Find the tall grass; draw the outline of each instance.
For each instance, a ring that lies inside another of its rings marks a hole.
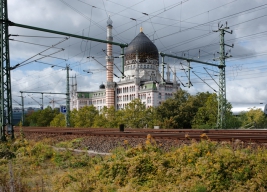
[[[0,143],[0,191],[72,191],[112,191],[116,192],[131,191],[168,191],[172,192],[177,191],[199,192],[212,191],[267,191],[267,150],[260,146],[256,146],[248,145],[244,146],[233,143],[224,143],[212,142],[207,139],[197,142],[192,141],[191,145],[185,145],[167,152],[162,150],[149,134],[146,141],[140,144],[136,147],[125,146],[112,151],[112,155],[106,156],[90,156],[85,153],[74,154],[73,152],[67,150],[63,151],[56,151],[50,146],[41,141],[37,142],[28,141],[22,138],[12,142],[4,143]],[[80,140],[76,140],[64,144],[68,147]]]

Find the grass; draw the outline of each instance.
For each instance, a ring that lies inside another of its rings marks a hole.
[[[179,191],[197,192],[216,191],[267,191],[267,150],[259,146],[257,147],[237,147],[230,143],[219,143],[206,140],[197,143],[193,141],[190,145],[185,145],[167,152],[162,151],[149,135],[146,142],[135,147],[117,148],[108,156],[89,156],[84,153],[74,153],[70,151],[56,151],[45,141],[33,142],[22,138],[4,143],[0,143],[0,191],[10,191],[11,187],[18,191],[60,191],[64,192],[73,191],[101,191],[105,192],[142,191],[168,191],[172,192]],[[79,147],[80,139],[76,139],[69,142],[60,142],[57,146],[69,148]]]

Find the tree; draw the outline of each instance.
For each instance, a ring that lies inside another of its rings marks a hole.
[[[50,126],[53,127],[65,127],[66,125],[66,119],[64,114],[60,113],[59,114],[58,113],[50,123]]]
[[[137,128],[141,128],[145,127],[147,123],[148,117],[146,117],[146,106],[142,103],[140,99],[136,99],[132,101],[124,108],[126,109],[121,110],[122,114],[123,114],[122,118],[122,122],[127,126],[125,127]]]
[[[59,115],[59,110],[57,109],[53,109],[49,106],[43,110],[40,110],[32,113],[28,115],[26,115],[25,124],[25,125],[32,126],[40,126],[38,127],[50,126],[50,123],[54,118],[58,113]]]
[[[212,94],[210,94],[203,106],[199,108],[193,120],[193,127],[196,128],[212,129],[216,128],[217,124],[218,108],[218,99],[216,94],[214,93]],[[226,112],[225,116],[226,122],[226,128],[237,128],[240,124],[239,120],[235,117],[232,114],[231,109],[232,107],[230,103],[228,102],[226,102]]]
[[[154,107],[150,107],[148,108],[147,108],[145,112],[146,120],[146,125],[144,125],[148,128],[154,128],[152,127],[156,126],[160,125],[160,121],[157,115],[156,109]]]
[[[212,94],[207,92],[205,93],[198,93],[194,96],[190,95],[187,91],[182,90],[178,90],[174,95],[174,97],[168,99],[159,106],[156,109],[157,113],[157,117],[158,117],[161,123],[161,127],[166,128],[191,128],[192,126],[192,121],[197,112],[199,107],[202,107],[207,99],[207,98]]]
[[[96,108],[92,105],[90,106],[85,106],[80,109],[77,111],[74,110],[73,114],[71,116],[74,127],[92,127],[96,116],[97,114],[98,116],[98,112]]]
[[[187,101],[190,96],[191,95],[187,92],[182,90],[180,90],[175,93],[173,98],[170,98],[165,101],[159,106],[156,109],[157,116],[158,116],[161,122],[160,126],[164,128],[182,128],[186,126],[188,126],[183,123],[184,120],[182,119],[184,118],[181,112],[182,105],[187,102]]]
[[[117,111],[116,110],[114,106],[112,106],[108,108],[106,106],[103,110],[103,114],[105,115],[107,121],[107,125],[106,126],[110,128],[118,128],[120,123],[120,113]]]
[[[261,109],[251,109],[251,110],[241,115],[242,127],[247,128],[262,128],[266,127],[267,121],[265,115],[262,111]]]

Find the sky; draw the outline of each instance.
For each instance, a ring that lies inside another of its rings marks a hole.
[[[220,32],[215,32],[220,26],[225,27],[227,22],[228,31],[234,32],[225,34],[225,43],[229,45],[235,44],[233,48],[226,46],[225,50],[227,54],[233,56],[226,60],[226,98],[234,106],[241,105],[251,107],[262,103],[267,104],[267,92],[266,88],[267,78],[265,74],[267,70],[267,32],[266,17],[267,2],[263,0],[227,0],[223,1],[213,0],[185,0],[181,1],[171,0],[135,0],[131,1],[107,0],[40,0],[36,1],[28,0],[13,0],[8,2],[8,10],[9,20],[16,23],[70,33],[105,40],[108,15],[113,20],[113,41],[120,43],[129,43],[138,34],[141,26],[143,31],[155,44],[160,52],[212,63],[219,64],[218,60],[220,49]],[[11,66],[20,65],[11,71],[13,106],[18,106],[21,102],[20,91],[66,93],[66,65],[70,66],[70,77],[76,77],[79,91],[91,91],[98,90],[100,84],[106,82],[105,56],[106,44],[63,36],[10,26],[9,30],[10,38],[10,52]],[[193,86],[189,88],[184,86],[189,81],[184,72],[186,68],[186,61],[166,57],[164,61],[177,70],[177,76],[181,84],[181,88],[192,94],[207,91],[213,93],[218,90],[218,68],[191,62],[191,81]],[[44,108],[48,105],[55,107],[65,102],[64,95],[56,94],[44,94]],[[41,103],[41,94],[31,93],[23,93],[26,106],[38,107],[38,103]],[[117,57],[114,61],[114,73],[119,76],[121,67],[121,60]],[[120,47],[113,45],[113,55],[116,57],[120,55]],[[70,85],[75,78],[70,78]],[[115,82],[119,79],[114,77]]]

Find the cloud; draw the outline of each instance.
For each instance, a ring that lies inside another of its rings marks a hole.
[[[94,0],[90,1],[84,0],[65,0],[49,1],[43,0],[35,1],[27,0],[23,1],[17,0],[8,1],[9,9],[9,19],[14,22],[33,26],[83,35],[106,40],[106,21],[110,13],[113,23],[113,30],[114,42],[129,43],[139,32],[140,27],[144,27],[144,32],[150,39],[155,41],[158,50],[167,53],[175,54],[218,64],[214,59],[219,57],[220,45],[220,34],[212,31],[217,29],[218,22],[225,25],[226,20],[233,34],[225,33],[225,42],[230,45],[234,42],[235,46],[230,52],[227,46],[225,51],[234,56],[226,61],[227,100],[235,102],[252,102],[265,101],[266,78],[264,76],[266,69],[260,66],[266,65],[267,56],[266,34],[267,28],[265,24],[267,7],[265,0],[227,0],[222,2],[211,0],[191,0],[180,2],[173,0],[164,1],[142,0],[132,2],[115,0],[103,1]],[[77,76],[78,90],[97,90],[99,85],[106,80],[106,73],[103,69],[105,64],[105,54],[102,50],[107,48],[105,44],[71,38],[55,46],[65,50],[54,54],[58,49],[52,48],[41,54],[54,56],[39,60],[45,63],[58,65],[63,67],[69,64],[72,70],[69,74]],[[33,62],[12,71],[12,88],[15,95],[19,94],[19,90],[52,91],[64,92],[66,87],[66,76],[65,71],[50,67],[50,65]],[[38,54],[48,48],[14,41],[10,41],[11,66],[21,63],[35,55],[29,62],[41,58]],[[11,36],[12,39],[48,46],[52,46],[62,40],[57,38],[21,37]],[[61,37],[63,36],[14,27],[10,27],[9,34],[15,34],[32,36]],[[200,74],[201,78],[206,79],[209,85],[217,90],[218,87],[204,70],[203,65],[192,63],[193,70]],[[191,78],[194,85],[189,92],[214,91],[192,74]],[[168,63],[179,68],[181,60],[165,59]],[[188,81],[183,71],[178,71],[177,75],[184,83]],[[119,46],[113,46],[114,55],[118,56],[121,50]],[[116,66],[121,69],[121,60],[115,59]],[[93,74],[86,74],[85,70],[94,70]],[[218,68],[205,66],[211,70],[218,71]],[[119,70],[114,66],[115,72],[119,76]],[[98,62],[87,57],[94,56]],[[213,76],[217,82],[219,76]],[[212,75],[217,74],[212,71]]]

